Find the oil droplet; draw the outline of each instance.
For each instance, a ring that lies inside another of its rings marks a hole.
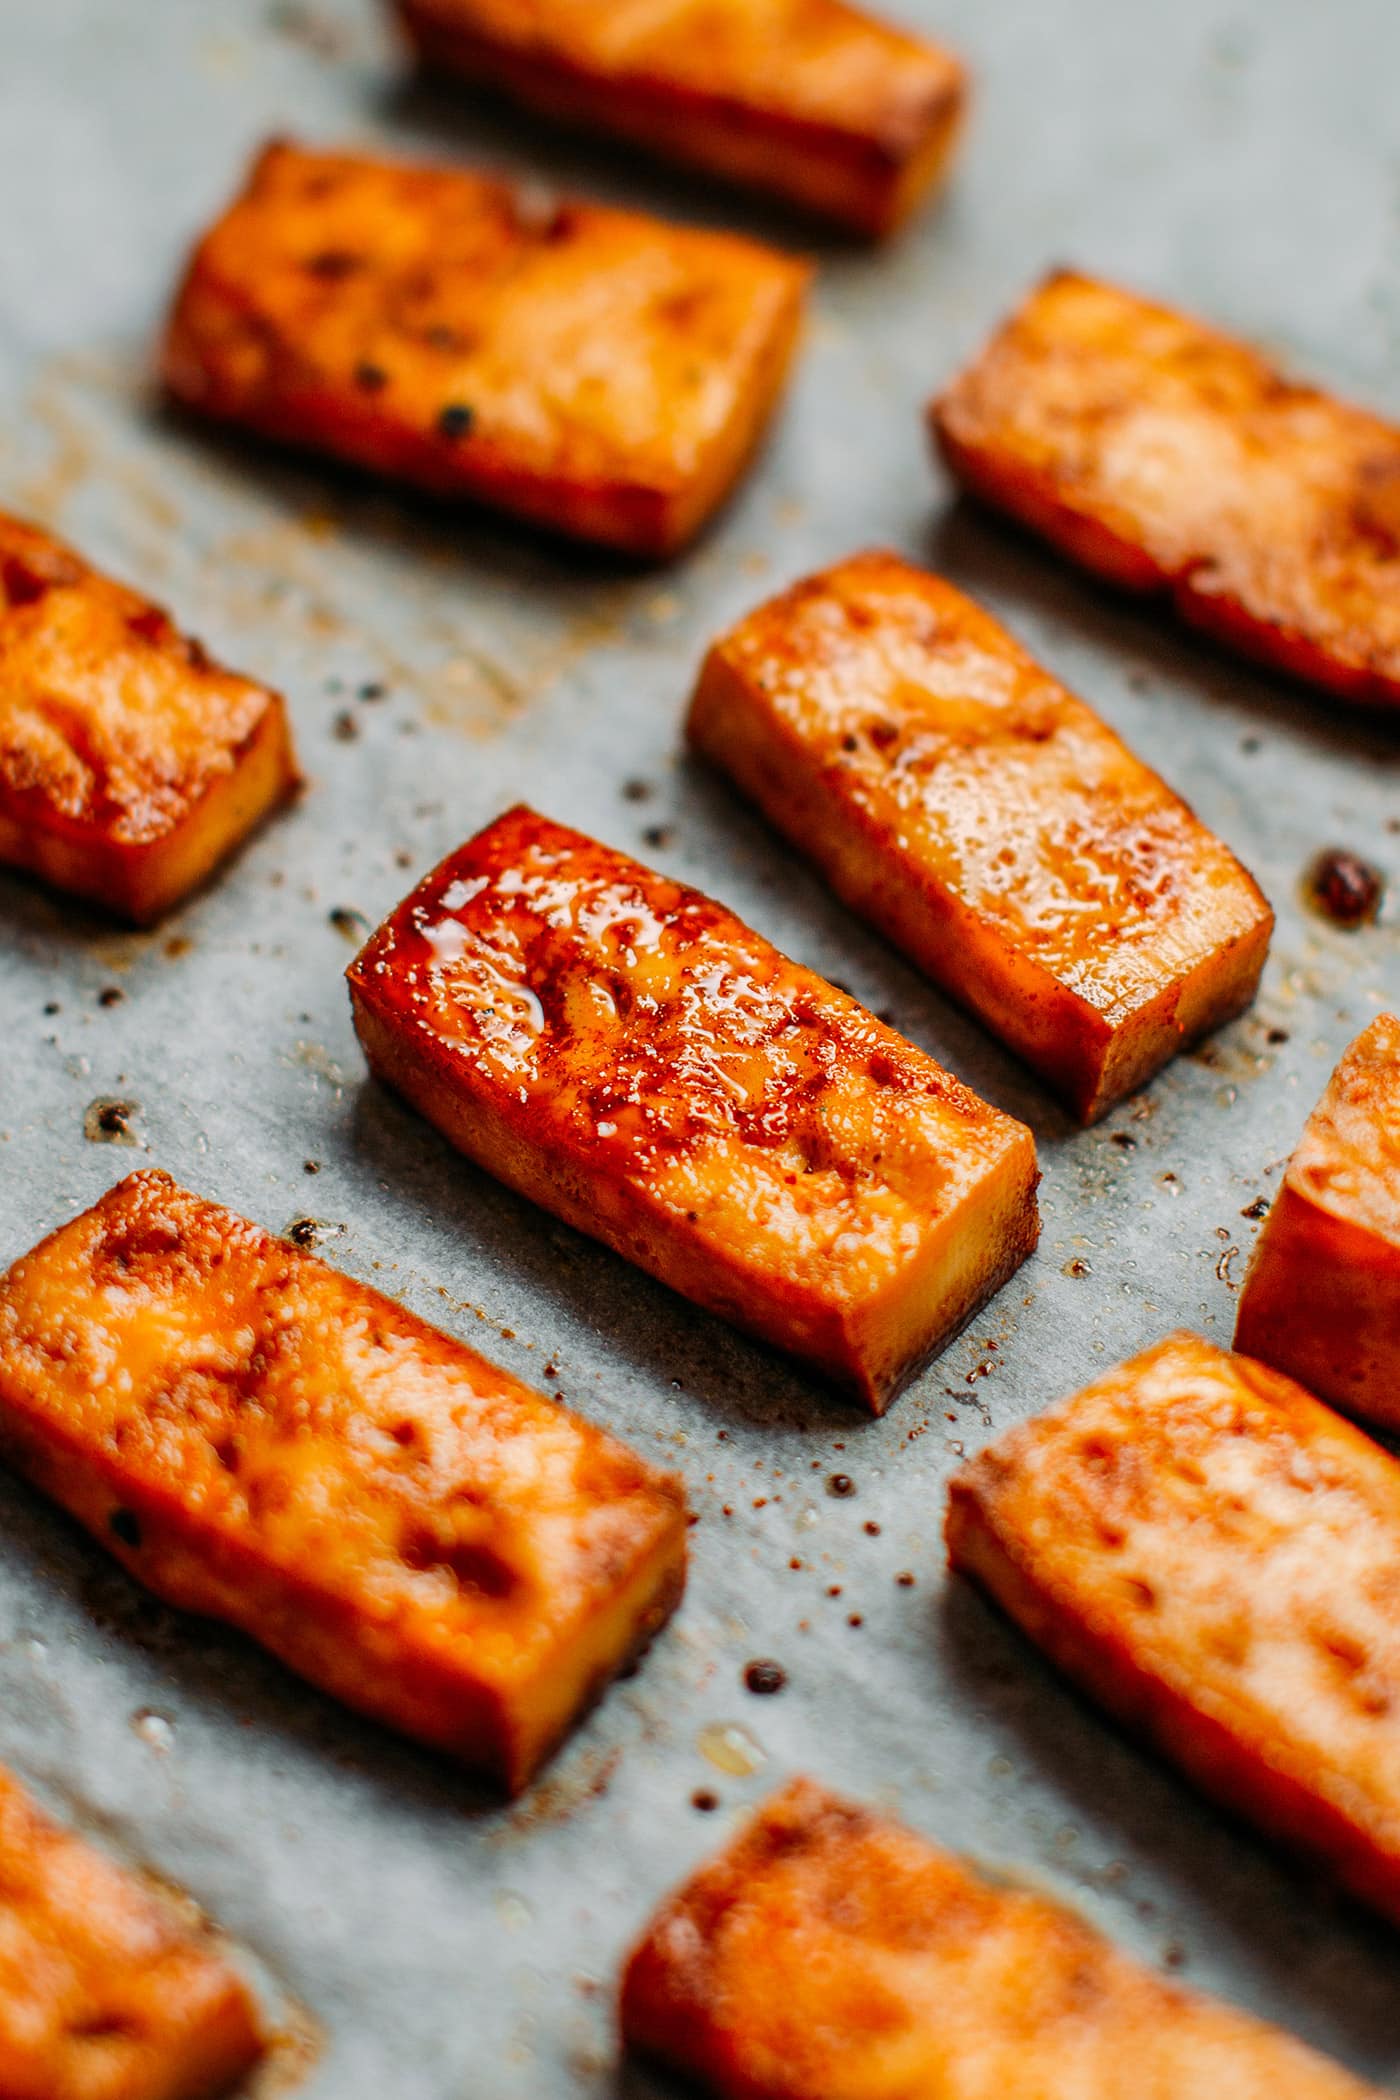
[[[697,1738],[697,1746],[701,1753],[716,1769],[735,1777],[747,1777],[759,1770],[766,1761],[766,1753],[747,1729],[732,1723],[711,1723],[700,1729]]]
[[[132,1731],[151,1749],[158,1755],[168,1754],[174,1744],[174,1724],[170,1717],[155,1709],[141,1707],[131,1718]]]
[[[1080,1257],[1075,1257],[1063,1264],[1062,1273],[1072,1278],[1081,1278],[1092,1273],[1090,1265]]]

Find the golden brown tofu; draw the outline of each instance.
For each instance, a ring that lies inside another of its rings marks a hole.
[[[71,549],[38,528],[0,513],[0,862],[20,867],[137,922],[153,921],[194,887],[297,783],[285,706],[279,694],[219,667],[150,600],[92,569]]]
[[[1400,1922],[1400,1469],[1387,1453],[1284,1376],[1182,1333],[1111,1372],[1062,1405],[1013,1431],[953,1476],[946,1529],[951,1562],[984,1586],[1060,1667],[1220,1801],[1328,1868],[1352,1891]]]
[[[870,552],[803,581],[748,616],[709,650],[690,709],[689,735],[823,871],[836,891],[1007,1042],[1087,1121],[1145,1082],[1179,1047],[1236,1014],[1254,995],[1274,922],[1258,887],[1231,853],[1088,707],[1050,677],[988,614],[946,582],[887,553]]]
[[[607,0],[396,0],[403,23],[424,61],[506,94],[548,118],[596,129],[798,203],[863,235],[882,236],[903,220],[943,175],[959,132],[967,91],[965,68],[946,50],[897,29],[842,0]]]
[[[724,2100],[1269,2100],[1359,2100],[1372,2089],[1271,2026],[1163,1980],[1127,1958],[1073,1914],[1038,1893],[990,1882],[919,1836],[805,1780],[796,1780],[768,1800],[735,1839],[661,1907],[627,1964],[620,2019],[627,2043],[689,2075]]]
[[[1349,1046],[1304,1131],[1257,1244],[1239,1302],[1235,1347],[1287,1374],[1344,1410],[1392,1431],[1400,1430],[1400,1017],[1383,1013]]]
[[[1029,1130],[985,1102],[848,997],[781,955],[722,906],[522,807],[508,812],[434,870],[373,936],[349,971],[356,1026],[373,1070],[407,1096],[459,1148],[518,1190],[710,1310],[816,1366],[880,1413],[900,1383],[1018,1267],[1037,1241],[1035,1149]]]
[[[1381,707],[1400,704],[1400,427],[1285,377],[1255,350],[1173,311],[1074,273],[1060,272],[1043,283],[930,411],[948,465],[970,489],[1026,523],[1092,571],[1132,591],[1168,594],[1186,619],[1247,655],[1357,702]]]
[[[152,1171],[132,1175],[0,1279],[0,1452],[65,1507],[154,1592],[177,1606],[227,1620],[348,1704],[518,1790],[589,1701],[671,1613],[685,1580],[685,1504],[678,1481],[377,1293]]]
[[[334,455],[445,496],[478,499],[553,529],[650,557],[669,554],[695,533],[735,482],[774,406],[792,355],[809,271],[804,264],[737,236],[670,226],[642,215],[552,198],[478,173],[396,164],[276,142],[258,156],[243,192],[199,244],[179,293],[165,342],[164,373],[173,395],[203,414]]]
[[[13,1776],[0,1768],[0,2093],[4,2100],[215,2100],[264,2053],[259,2019],[247,1987],[205,1932],[181,1917],[170,1900],[43,1816]]]

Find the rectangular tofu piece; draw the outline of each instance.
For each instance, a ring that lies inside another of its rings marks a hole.
[[[218,665],[147,598],[91,568],[78,554],[38,527],[0,513],[0,859],[141,924],[155,920],[194,888],[298,782],[284,703],[279,695]]]
[[[815,974],[788,960],[722,906],[524,808],[511,810],[449,857],[387,919],[348,971],[357,1029],[373,1071],[408,1097],[454,1144],[502,1180],[712,1312],[803,1359],[881,1413],[899,1384],[1003,1283],[1036,1245],[1036,1166],[1032,1135]]]
[[[950,468],[969,489],[1027,524],[1097,575],[1136,592],[1167,594],[1188,621],[1248,656],[1366,706],[1400,705],[1400,427],[1284,376],[1256,350],[1172,310],[1072,272],[1048,277],[931,409],[933,428]]]
[[[835,890],[1004,1040],[1087,1122],[1142,1084],[1185,1043],[1228,1020],[1252,1000],[1268,947],[1273,917],[1254,880],[1184,803],[1084,704],[1042,669],[990,615],[943,580],[886,552],[866,552],[801,582],[748,616],[710,648],[690,707],[688,735],[824,873]]]
[[[1258,1240],[1239,1302],[1234,1346],[1296,1379],[1333,1405],[1393,1432],[1400,1431],[1400,1017],[1383,1013],[1348,1047],[1305,1129]]]
[[[258,155],[243,191],[198,245],[179,292],[165,340],[164,375],[173,395],[199,413],[345,459],[444,496],[479,500],[550,528],[641,555],[666,556],[692,537],[736,481],[775,406],[794,348],[809,271],[805,264],[735,235],[667,225],[644,215],[549,196],[481,173],[399,164],[274,142]]]
[[[519,1790],[590,1701],[668,1617],[684,1587],[686,1510],[678,1481],[387,1298],[153,1171],[133,1174],[0,1278],[0,1453],[88,1528],[149,1589],[173,1605],[228,1621],[344,1703]]]
[[[1226,1806],[1326,1867],[1349,1889],[1400,1923],[1400,1466],[1384,1450],[1284,1376],[1182,1333],[1112,1371],[1051,1412],[1014,1430],[953,1476],[946,1526],[951,1563],[978,1581],[1065,1672]]]
[[[396,0],[402,22],[424,62],[505,94],[549,119],[595,129],[796,203],[864,236],[883,236],[904,220],[942,177],[958,136],[967,95],[966,70],[951,53],[840,0],[608,0]]]
[[[0,1768],[0,2093],[4,2100],[215,2100],[264,2053],[260,2021],[248,1988],[205,1931],[181,1916],[174,1901],[44,1817],[13,1775]]]
[[[1033,1891],[990,1881],[915,1833],[800,1778],[769,1799],[729,1844],[662,1905],[630,1958],[622,1985],[621,2024],[625,2040],[728,2100],[1165,2100],[1357,2100],[1374,2090],[1277,2029],[1162,1979],[1122,1954],[1072,1912]]]

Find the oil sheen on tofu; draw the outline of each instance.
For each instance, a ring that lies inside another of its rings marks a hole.
[[[783,197],[866,236],[881,236],[900,223],[940,180],[955,147],[967,93],[966,71],[951,53],[842,0],[607,0],[396,0],[404,26],[425,62],[510,95],[548,118],[588,126]]]
[[[1383,1013],[1347,1048],[1306,1127],[1260,1235],[1239,1302],[1234,1346],[1284,1372],[1336,1406],[1393,1432],[1400,1428],[1400,1017]]]
[[[1061,270],[1036,289],[975,361],[931,407],[934,432],[950,467],[971,490],[1019,518],[1096,574],[1133,591],[1168,594],[1186,619],[1239,651],[1363,705],[1400,705],[1400,427],[1284,375],[1256,350],[1171,309],[1075,273]]]
[[[0,859],[137,922],[154,920],[181,899],[295,786],[297,774],[284,705],[278,694],[218,666],[150,600],[94,570],[73,550],[38,527],[0,513]]]
[[[722,906],[522,807],[501,817],[431,873],[373,936],[349,972],[357,1028],[371,1064],[463,1150],[508,1183],[713,1312],[815,1365],[879,1412],[905,1377],[1012,1273],[1036,1243],[1033,1137],[842,993],[783,956]]]
[[[235,1623],[311,1681],[389,1726],[457,1757],[513,1791],[525,1783],[577,1715],[668,1616],[684,1586],[686,1509],[678,1481],[387,1298],[153,1171],[135,1174],[13,1266],[0,1283],[0,1451],[75,1516],[154,1592],[176,1605]]]
[[[477,499],[556,530],[644,555],[667,555],[695,533],[736,480],[774,406],[792,356],[809,272],[806,265],[750,240],[572,200],[465,170],[412,166],[276,143],[260,153],[240,194],[196,248],[167,330],[163,373],[174,396],[200,413],[343,458],[445,496]]]
[[[629,2045],[672,2066],[721,2100],[1147,2100],[1377,2100],[1371,2088],[1273,2027],[1166,1981],[1120,1953],[1075,1915],[1038,1893],[990,1881],[912,1832],[801,1778],[771,1797],[731,1842],[662,1905],[626,1966],[620,2024]]]
[[[6,2100],[214,2100],[228,2091],[264,2052],[259,2017],[247,1986],[207,1933],[180,1913],[172,1899],[45,1817],[12,1774],[0,1768],[0,2092]]]
[[[1012,1431],[953,1477],[946,1530],[952,1564],[976,1579],[1070,1676],[1236,1813],[1326,1866],[1352,1892],[1400,1922],[1400,1463],[1288,1378],[1184,1333],[1117,1368],[1047,1414]]]
[[[1143,1083],[1185,1043],[1229,1019],[1253,998],[1274,922],[1262,894],[1232,853],[1091,709],[1042,669],[989,614],[940,578],[885,552],[868,552],[803,581],[752,613],[710,648],[690,707],[689,736],[826,875],[835,890],[999,1035],[1086,1121]]]

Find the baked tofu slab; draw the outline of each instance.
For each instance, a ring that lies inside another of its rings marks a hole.
[[[1285,377],[1254,349],[1172,310],[1075,273],[1061,271],[1039,286],[973,365],[932,405],[933,428],[950,467],[969,488],[1026,523],[1092,571],[1133,591],[1169,594],[1187,620],[1247,655],[1362,704],[1390,708],[1400,703],[1400,427]]]
[[[880,1413],[899,1384],[1019,1266],[1037,1241],[1035,1152],[1029,1130],[989,1105],[853,1001],[782,955],[720,905],[526,809],[514,808],[440,864],[373,936],[348,972],[357,1027],[371,1067],[488,1171],[709,1310],[810,1363]]]
[[[248,1989],[208,1936],[179,1915],[173,1902],[44,1817],[12,1774],[0,1769],[0,2093],[4,2100],[215,2100],[263,2054],[259,2020]]]
[[[1038,1894],[987,1880],[919,1836],[801,1779],[771,1797],[734,1840],[661,1907],[627,1965],[620,2019],[628,2043],[696,2080],[722,2100],[1359,2100],[1373,2090],[1286,2035],[1246,2015],[1183,1990],[1129,1961],[1077,1917]]]
[[[141,924],[156,919],[192,890],[297,783],[284,701],[269,689],[221,668],[145,597],[93,569],[76,552],[34,525],[0,513],[0,859]]]
[[[13,1267],[0,1284],[0,1452],[67,1509],[159,1597],[239,1626],[312,1682],[390,1727],[455,1756],[512,1790],[522,1787],[580,1711],[669,1615],[684,1585],[686,1517],[678,1482],[383,1296],[152,1171],[136,1173]]]
[[[581,0],[398,0],[398,13],[425,62],[506,94],[550,119],[590,127],[792,201],[862,235],[881,236],[903,221],[945,172],[960,129],[967,91],[966,71],[952,54],[838,0]]]
[[[199,413],[337,456],[445,496],[477,499],[550,528],[644,556],[669,555],[696,532],[735,482],[773,409],[792,355],[809,271],[806,265],[739,236],[670,226],[646,216],[547,196],[479,173],[399,164],[274,142],[257,157],[242,193],[198,245],[178,295],[165,342],[164,375],[173,395]]]
[[[709,650],[690,709],[689,736],[825,874],[835,890],[1000,1036],[1086,1121],[1145,1082],[1180,1046],[1234,1016],[1253,998],[1267,950],[1273,916],[1252,878],[1188,808],[1089,708],[1044,671],[987,613],[944,581],[887,553],[867,552],[802,582],[748,616]]]
[[[1260,1235],[1239,1302],[1234,1346],[1284,1372],[1336,1406],[1393,1432],[1400,1431],[1400,1017],[1383,1013],[1348,1047],[1307,1125]]]
[[[1349,1889],[1400,1923],[1400,1464],[1287,1377],[1183,1333],[1109,1373],[1063,1405],[1011,1432],[952,1479],[946,1532],[952,1564],[979,1582],[1073,1679],[1227,1806],[1325,1866]]]

